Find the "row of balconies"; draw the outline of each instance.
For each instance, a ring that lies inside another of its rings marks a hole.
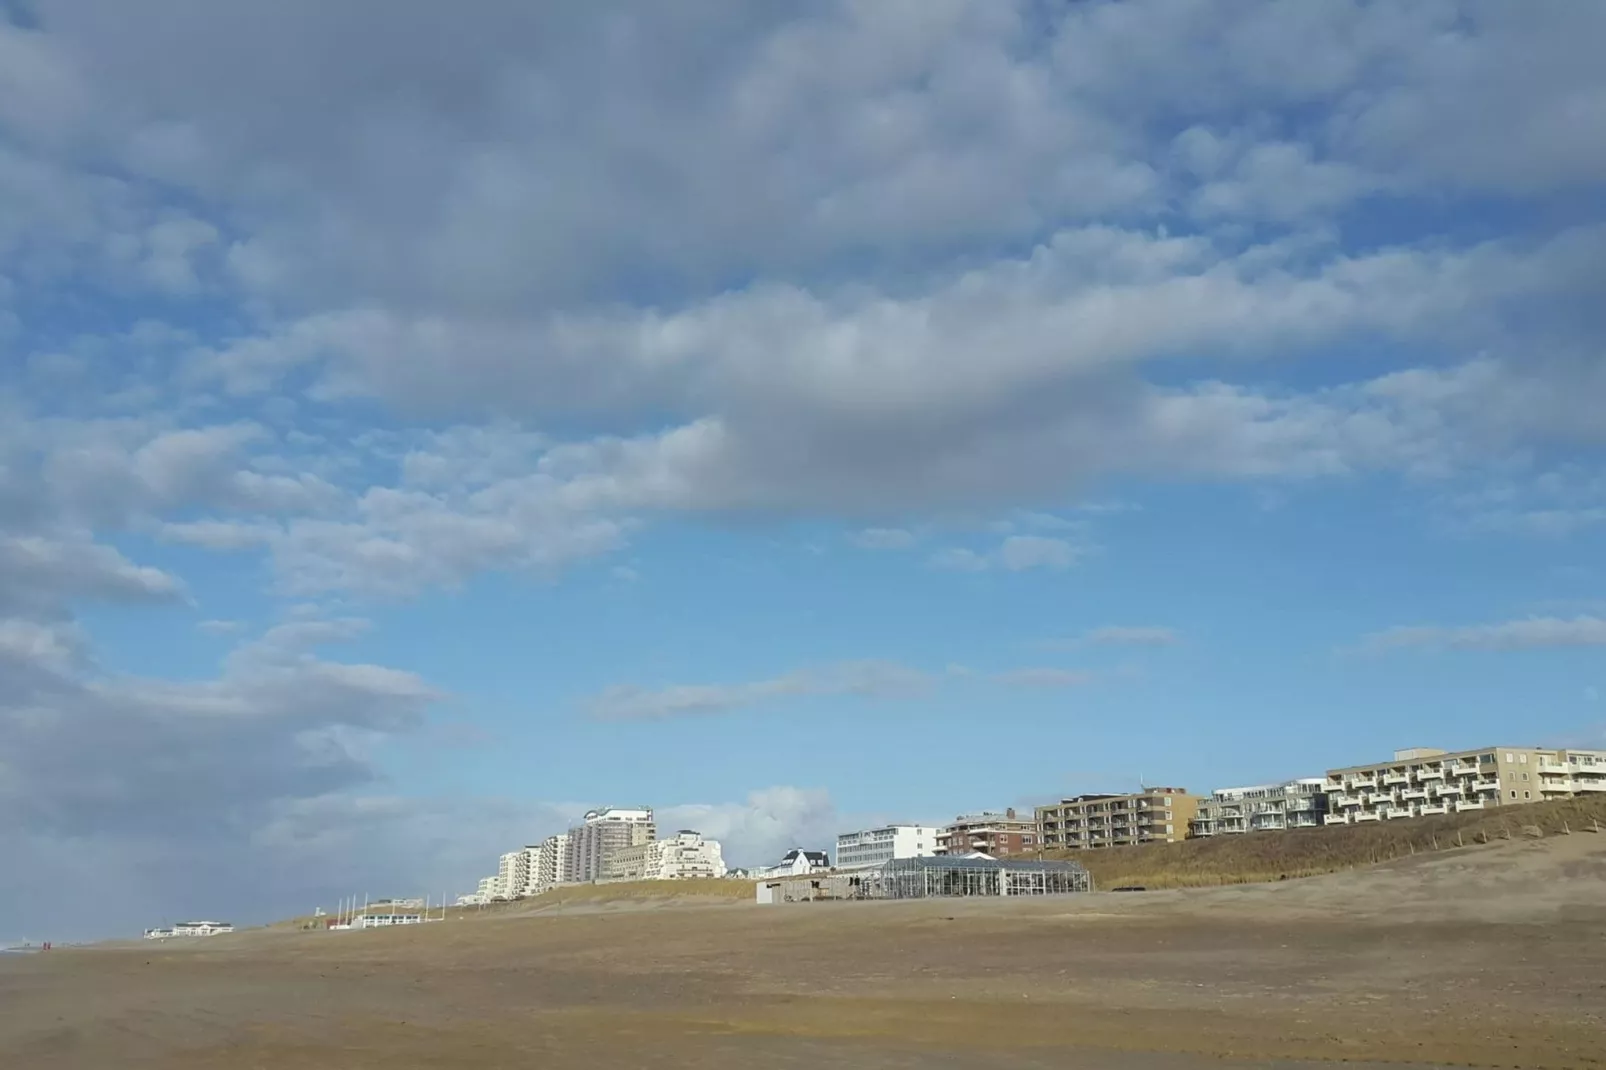
[[[1380,807],[1370,810],[1353,810],[1343,813],[1329,813],[1324,822],[1329,825],[1346,824],[1444,814],[1484,809],[1495,804],[1491,801],[1442,801],[1408,806]]]

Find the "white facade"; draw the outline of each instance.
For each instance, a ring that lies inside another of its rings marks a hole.
[[[609,856],[617,851],[650,843],[656,839],[656,828],[653,809],[645,807],[631,808],[603,807],[585,813],[582,824],[569,830],[565,853],[566,883],[587,883],[607,878]]]
[[[161,939],[169,937],[201,937],[234,932],[232,923],[211,921],[190,921],[177,923],[170,928],[160,928],[147,930],[144,934],[145,939]]]
[[[1217,789],[1207,798],[1200,801],[1189,831],[1197,837],[1260,831],[1281,831],[1294,828],[1316,827],[1323,824],[1328,811],[1328,795],[1326,778],[1298,778],[1284,783]]]
[[[776,866],[762,867],[752,870],[752,877],[761,880],[782,877],[806,875],[810,873],[828,871],[831,867],[829,856],[825,852],[808,851],[801,849],[793,849],[784,856]]]
[[[504,853],[500,858],[496,882],[493,892],[493,899],[512,899],[522,887],[523,882],[519,872],[524,858],[522,850]]]
[[[837,837],[836,864],[837,869],[858,869],[872,867],[897,858],[921,857],[935,855],[937,848],[937,840],[942,828],[900,824],[842,834]]]
[[[421,914],[409,912],[399,913],[365,914],[358,918],[358,923],[360,928],[386,927],[400,925],[420,924],[425,920]]]
[[[694,830],[682,830],[672,837],[618,850],[609,858],[606,880],[616,881],[712,879],[724,878],[727,871],[719,842],[705,838]]]

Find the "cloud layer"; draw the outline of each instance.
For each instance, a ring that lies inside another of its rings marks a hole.
[[[322,654],[363,627],[345,608],[297,617],[292,601],[356,605],[355,614],[497,574],[545,579],[621,552],[656,522],[802,520],[846,527],[863,550],[911,551],[938,571],[1040,574],[1087,568],[1102,511],[1059,520],[1070,503],[1115,483],[1298,485],[1402,480],[1454,531],[1569,539],[1606,523],[1606,302],[1601,4],[1018,2],[544,5],[488,0],[465,11],[419,0],[287,0],[245,8],[180,0],[36,0],[0,6],[0,800],[14,817],[0,844],[18,866],[0,893],[36,905],[81,874],[62,841],[102,851],[158,901],[201,853],[340,874],[348,846],[418,831],[453,864],[470,864],[443,832],[463,812],[394,798],[375,753],[424,729],[440,690],[412,672]],[[204,599],[180,562],[205,556],[262,588],[262,629],[215,620],[200,627],[238,644],[214,672],[174,682],[102,667],[83,609],[108,603],[162,613]],[[914,696],[953,675],[865,661],[734,683],[610,688],[589,705],[592,717],[640,722],[813,698]],[[1498,649],[1597,644],[1599,620],[1546,618],[1475,627],[1406,627],[1371,637],[1372,646]],[[765,852],[830,820],[827,798],[778,789],[706,811],[705,822]],[[1179,639],[1166,627],[1105,626],[1077,643],[1163,646]],[[995,684],[1073,686],[1082,673],[1051,667],[979,674]],[[485,820],[501,832],[558,821],[563,804],[528,804]],[[276,896],[311,894],[313,884],[262,881]],[[399,881],[376,847],[360,864]],[[977,542],[978,517],[1014,517]]]

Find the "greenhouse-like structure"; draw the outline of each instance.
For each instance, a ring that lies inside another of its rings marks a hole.
[[[879,900],[983,896],[1035,896],[1077,893],[1093,891],[1092,875],[1078,862],[1003,858],[976,856],[927,856],[892,860],[874,868],[855,872],[819,874],[759,882],[758,901],[766,903],[874,899]]]

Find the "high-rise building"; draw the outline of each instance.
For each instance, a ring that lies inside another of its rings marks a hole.
[[[841,834],[837,838],[835,867],[839,869],[861,869],[879,865],[896,858],[906,858],[936,855],[942,828],[903,824],[886,826]]]
[[[1044,849],[1075,849],[1133,845],[1151,842],[1176,842],[1187,838],[1190,823],[1196,815],[1197,798],[1178,787],[1152,787],[1132,794],[1092,794],[1063,799],[1057,804],[1037,808],[1036,815]]]
[[[607,858],[614,852],[625,848],[640,846],[656,840],[656,831],[653,810],[647,807],[634,808],[604,807],[586,813],[581,824],[569,830],[566,851],[567,883],[588,883],[607,878]]]

